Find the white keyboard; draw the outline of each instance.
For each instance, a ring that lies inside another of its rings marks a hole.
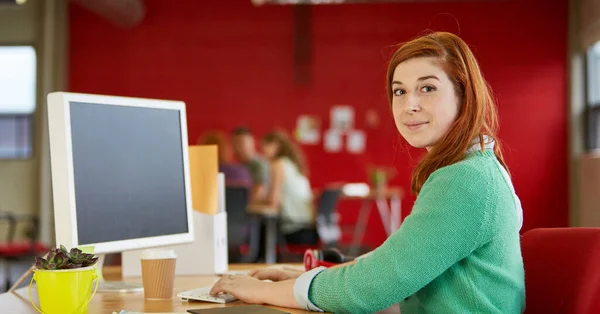
[[[232,302],[237,300],[237,298],[230,294],[226,293],[222,293],[216,296],[211,296],[210,293],[211,286],[205,287],[178,293],[177,296],[184,300],[192,300],[209,302],[218,303],[227,303]]]

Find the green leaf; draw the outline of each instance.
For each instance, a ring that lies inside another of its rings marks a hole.
[[[45,259],[41,257],[36,256],[35,258],[36,262],[36,268],[41,269],[47,269],[48,261]]]
[[[69,252],[64,245],[61,245],[57,248],[52,248],[48,253],[46,259],[40,257],[36,257],[35,262],[35,266],[39,269],[55,270],[56,269],[71,269],[85,267],[93,265],[97,262],[98,258],[91,254],[84,253],[80,250],[76,248],[72,248]]]
[[[82,266],[85,267],[94,265],[98,260],[98,257],[93,257],[95,258],[88,259],[83,262]]]
[[[52,260],[52,262],[56,264],[58,269],[61,265],[69,262],[69,259],[67,255],[61,251],[62,252],[57,253]]]
[[[48,260],[49,260],[53,259],[56,254],[57,253],[53,250],[51,250],[48,254],[46,258]]]
[[[71,255],[81,255],[82,253],[82,251],[76,248],[72,248],[70,252]]]

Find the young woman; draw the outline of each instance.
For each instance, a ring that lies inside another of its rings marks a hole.
[[[312,191],[306,173],[306,167],[302,153],[286,134],[277,130],[264,135],[262,143],[262,149],[264,156],[270,161],[271,175],[271,182],[266,199],[250,206],[253,210],[260,211],[262,207],[268,210],[274,209],[279,212],[281,219],[281,229],[287,244],[317,244],[318,236],[314,227],[315,223]]]
[[[249,276],[232,276],[223,278],[213,286],[212,293],[227,292],[248,303],[264,303],[288,307],[349,313],[371,313],[400,302],[401,313],[521,313],[525,307],[524,272],[519,240],[519,231],[522,221],[521,205],[516,196],[496,137],[497,121],[495,104],[474,56],[464,41],[451,33],[433,33],[405,43],[395,52],[389,65],[387,79],[388,96],[398,131],[409,144],[429,151],[413,172],[411,187],[417,198],[412,211],[398,230],[369,255],[351,264],[329,269],[317,268],[300,275],[289,272],[266,270],[252,271]],[[266,282],[259,279],[272,279]]]

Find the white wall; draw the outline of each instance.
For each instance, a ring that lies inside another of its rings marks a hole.
[[[23,213],[36,213],[38,202],[37,184],[39,155],[39,151],[34,151],[34,155],[32,159],[22,160],[0,160],[0,211],[16,212]],[[34,45],[38,51],[38,22],[40,14],[40,8],[39,1],[31,1],[22,7],[0,5],[0,45]],[[0,229],[0,239],[4,240],[5,234],[4,229]],[[37,124],[33,127],[37,128]]]
[[[590,39],[599,33],[600,28],[596,27],[593,31],[582,31],[582,26],[598,25],[600,21],[600,4],[591,0],[570,0],[569,23],[569,98],[568,102],[569,130],[570,208],[570,225],[580,227],[600,227],[600,152],[585,152],[585,112],[587,104],[586,95],[586,81],[585,46],[594,41]]]
[[[567,64],[569,67],[568,71],[569,79],[567,107],[568,126],[569,172],[569,218],[571,226],[580,226],[580,197],[579,193],[580,185],[580,180],[579,157],[584,153],[584,122],[585,100],[585,74],[584,61],[585,55],[581,49],[580,30],[580,0],[571,0],[569,4],[568,60]]]
[[[0,211],[41,214],[42,222],[43,240],[53,242],[52,232],[49,227],[52,223],[50,219],[52,214],[50,192],[49,160],[45,114],[46,94],[50,91],[63,88],[65,84],[66,62],[66,0],[29,0],[25,5],[21,6],[0,5],[0,45],[32,45],[36,48],[37,56],[37,71],[38,75],[37,84],[37,105],[34,117],[34,143],[33,158],[25,160],[0,160]],[[5,225],[0,225],[0,240],[5,240]],[[17,236],[23,236],[23,232],[19,232]]]

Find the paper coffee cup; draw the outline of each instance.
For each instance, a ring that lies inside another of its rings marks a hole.
[[[141,254],[142,274],[142,278],[144,290],[144,295],[146,299],[167,299],[172,298],[176,264],[176,253],[172,250],[146,250]]]

